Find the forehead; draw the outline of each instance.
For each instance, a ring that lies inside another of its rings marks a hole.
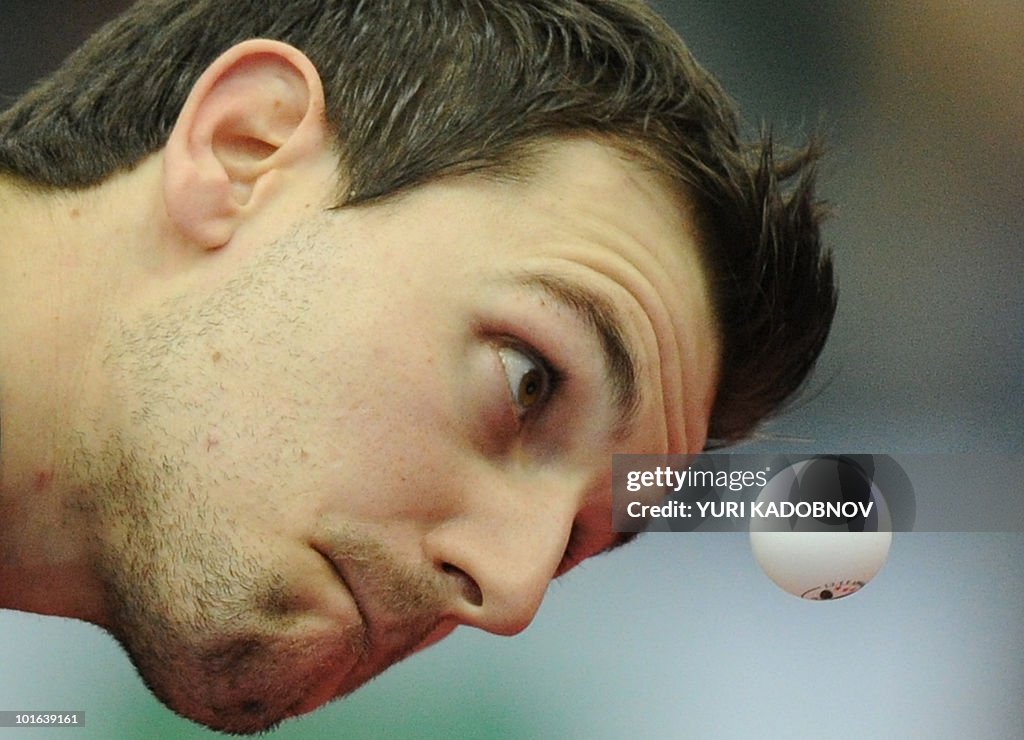
[[[697,452],[703,447],[718,376],[720,344],[711,306],[707,275],[700,254],[700,239],[688,194],[642,159],[606,143],[584,138],[557,141],[542,153],[535,171],[512,206],[518,213],[518,228],[545,248],[617,284],[628,294],[648,325],[655,346],[650,348],[648,372],[654,374],[669,429],[668,450],[675,452]]]
[[[596,328],[605,318],[614,317],[638,370],[638,434],[618,436],[614,452],[677,453],[698,452],[703,448],[717,378],[719,345],[687,195],[645,164],[614,147],[589,138],[551,140],[529,157],[523,178],[509,180],[479,173],[443,178],[367,208],[356,207],[343,222],[344,239],[377,244],[387,265],[347,265],[377,273],[399,262],[417,274],[428,275],[436,291],[423,298],[432,306],[407,319],[412,325],[429,314],[437,318],[441,305],[488,305],[492,317],[504,286],[515,285],[539,288],[538,304],[552,297],[569,309],[579,308],[577,296],[589,296],[581,324]]]

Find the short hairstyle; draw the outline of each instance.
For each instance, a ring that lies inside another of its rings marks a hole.
[[[134,165],[164,145],[195,80],[222,51],[248,38],[272,38],[292,44],[308,55],[323,77],[328,120],[340,159],[338,207],[367,203],[438,178],[470,172],[506,173],[543,141],[570,133],[600,137],[657,168],[683,189],[693,205],[723,353],[709,433],[713,445],[741,440],[788,401],[805,381],[824,344],[837,304],[830,256],[820,246],[821,207],[814,194],[816,143],[779,155],[768,133],[744,142],[736,109],[717,82],[696,63],[676,33],[640,0],[143,0],[104,28],[0,117],[0,171],[40,189],[84,189]]]

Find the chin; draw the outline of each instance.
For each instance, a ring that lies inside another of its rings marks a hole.
[[[145,649],[121,640],[141,678],[156,698],[178,715],[220,732],[244,735],[267,731],[286,719],[310,712],[341,694],[352,691],[373,676],[359,677],[366,670],[361,649],[336,631],[320,633],[232,636],[197,643],[165,639],[158,649]]]
[[[263,675],[261,684],[249,684],[244,690],[240,685],[210,687],[223,698],[217,705],[207,701],[195,706],[185,707],[168,704],[173,710],[189,719],[221,732],[244,735],[263,732],[271,729],[287,719],[309,713],[335,700],[348,696],[391,666],[438,642],[452,631],[445,627],[416,644],[395,647],[373,661],[359,660],[342,672],[325,670],[329,666],[345,665],[340,655],[334,663],[315,653],[297,669],[295,662],[287,675],[281,673],[268,679]],[[321,676],[313,679],[318,670]]]
[[[220,732],[236,735],[247,735],[263,733],[273,729],[286,720],[304,715],[351,694],[395,663],[404,658],[400,657],[374,669],[364,665],[347,674],[319,682],[301,670],[290,673],[291,680],[283,674],[243,686],[209,685],[212,691],[197,701],[178,701],[176,697],[163,697],[158,689],[153,689],[155,695],[170,709],[182,717]]]

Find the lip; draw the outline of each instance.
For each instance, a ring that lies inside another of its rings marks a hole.
[[[439,627],[440,615],[432,609],[429,613],[415,614],[410,611],[396,611],[389,603],[379,584],[382,576],[373,572],[372,567],[358,559],[346,558],[329,547],[314,545],[315,549],[333,569],[337,578],[351,598],[357,612],[362,629],[363,654],[365,659],[374,654],[381,656],[392,656],[389,664],[403,658],[416,648],[419,643]],[[410,635],[416,635],[420,639],[410,640]]]
[[[415,617],[390,608],[387,597],[379,590],[378,581],[383,577],[358,558],[347,558],[337,550],[319,543],[311,543],[312,547],[332,569],[338,581],[350,597],[358,616],[361,629],[361,643],[353,666],[338,682],[329,698],[345,695],[372,678],[391,665],[447,636],[455,626],[438,619],[436,615]],[[323,703],[323,697],[311,698],[309,703],[301,708],[307,712]]]
[[[346,573],[342,559],[331,556],[324,548],[314,545],[314,550],[324,559],[334,572],[338,580],[350,596],[366,633],[370,633],[370,623],[367,612],[356,588],[353,587],[353,582]]]

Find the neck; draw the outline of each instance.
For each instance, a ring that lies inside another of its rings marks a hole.
[[[0,607],[80,618],[104,623],[100,589],[92,574],[87,504],[76,498],[65,484],[60,465],[69,448],[70,430],[81,429],[81,409],[89,388],[89,358],[101,307],[102,287],[88,278],[98,274],[94,269],[100,234],[85,224],[87,210],[96,195],[55,196],[25,190],[0,177],[0,336],[0,586]]]

